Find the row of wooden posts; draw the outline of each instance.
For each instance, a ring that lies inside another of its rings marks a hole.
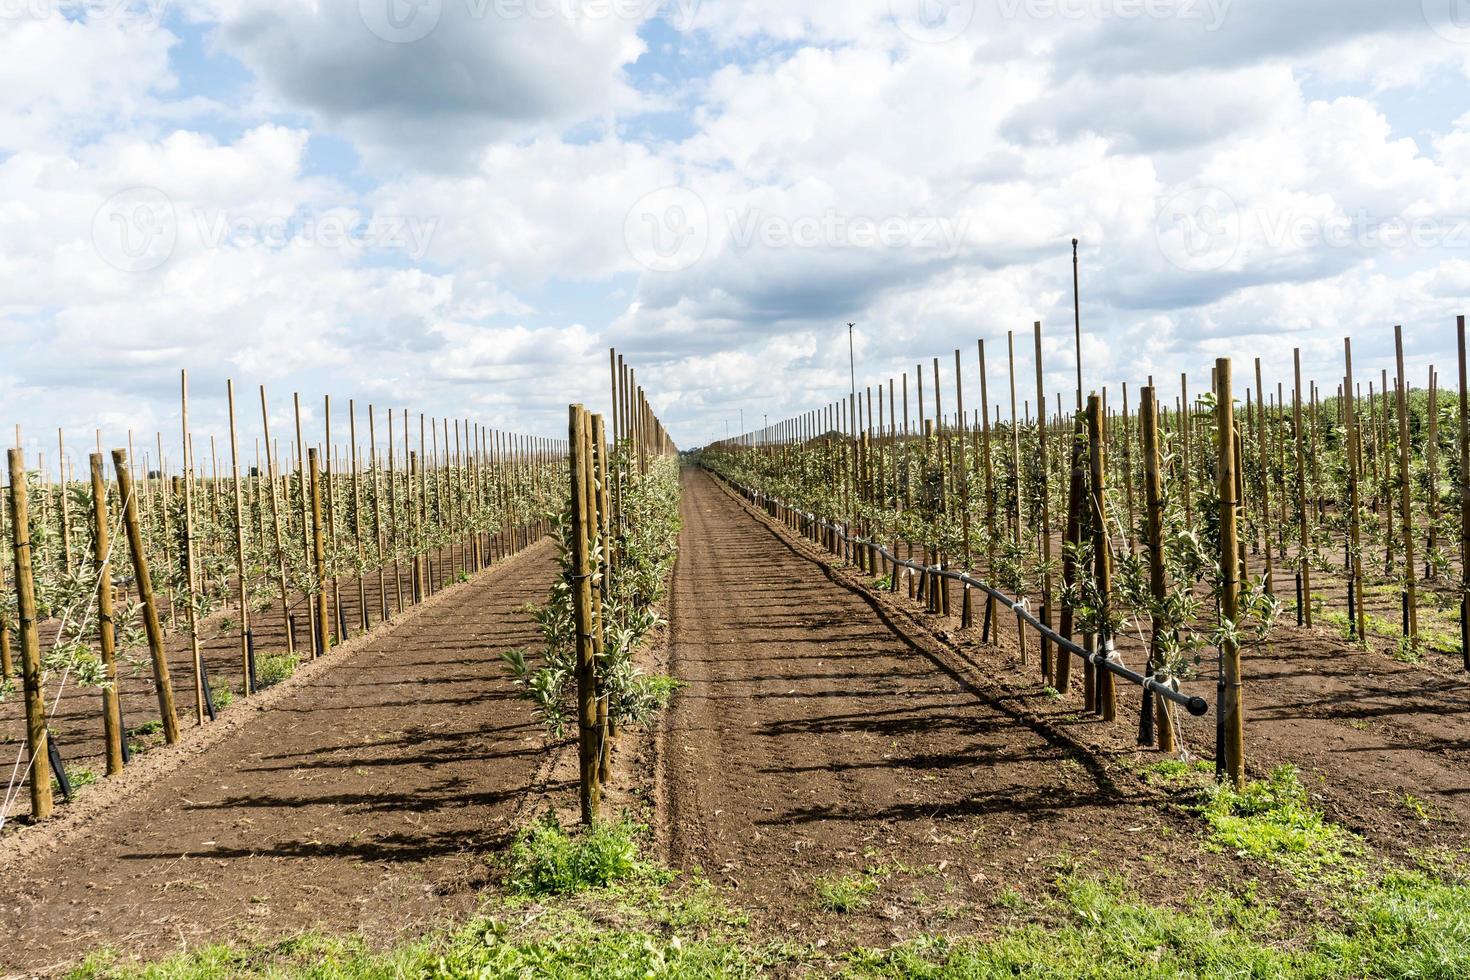
[[[605,651],[604,601],[620,565],[620,550],[625,518],[622,508],[625,471],[613,465],[613,455],[624,451],[625,465],[646,474],[651,458],[678,451],[623,358],[613,348],[610,352],[612,423],[610,434],[603,415],[591,413],[581,404],[570,405],[568,426],[571,544],[569,575],[572,593],[577,665],[576,690],[578,727],[579,801],[583,823],[590,824],[598,819],[603,786],[610,777],[612,742],[617,733],[609,722],[607,696],[599,683],[598,664]]]
[[[16,603],[15,632],[19,642],[32,820],[46,819],[53,809],[51,752],[36,595],[36,555],[30,532],[33,516],[24,452],[18,448],[9,450],[9,509]],[[181,736],[166,652],[164,621],[155,595],[146,522],[139,506],[149,503],[151,475],[139,488],[128,449],[112,451],[121,523],[132,565],[133,583],[148,644],[163,736],[170,745]],[[95,554],[87,557],[96,573],[96,642],[107,683],[101,692],[107,775],[121,772],[127,752],[117,688],[114,563],[121,544],[111,539],[105,457],[99,452],[90,454],[91,528]],[[328,535],[335,535],[334,514],[322,512],[333,507],[332,468],[313,446],[303,454],[301,469],[304,541],[316,585],[309,598],[310,658],[325,654],[347,628],[338,578],[328,572]],[[183,501],[182,553],[176,556],[186,577],[182,597],[169,596],[171,609],[182,599],[194,668],[196,722],[215,714],[207,687],[195,598],[200,586],[194,527],[196,480],[188,415],[188,382],[181,375],[184,476],[172,478],[173,494]],[[566,452],[556,440],[508,436],[475,425],[476,446],[457,475],[479,486],[482,465],[492,459],[535,480]],[[244,489],[236,431],[233,382],[228,387],[235,541],[234,546],[241,666],[245,695],[254,691],[253,646],[245,553]],[[415,530],[411,559],[410,605],[434,593],[436,580],[431,550],[417,540],[428,508],[427,468],[408,447],[408,413],[403,413],[408,480],[406,506]],[[538,516],[523,526],[504,527],[487,539],[464,524],[463,571],[466,575],[529,543],[548,529],[544,519]],[[261,522],[272,524],[288,653],[295,650],[282,533],[282,512],[263,387],[261,405],[268,449],[270,518]],[[356,517],[360,517],[362,468],[356,442],[356,414],[352,411],[351,485]],[[13,676],[11,624],[0,620],[0,658],[5,678]],[[60,485],[65,571],[72,571],[66,482]],[[380,493],[373,491],[374,529],[381,554],[386,547]],[[392,614],[382,560],[377,570],[383,620]],[[368,471],[374,488],[383,474],[374,434]],[[398,613],[406,608],[397,553],[392,560]],[[357,574],[363,629],[369,626],[365,574]],[[388,477],[390,506],[396,506],[392,444],[390,440]],[[329,595],[337,600],[336,630],[332,625]],[[363,522],[358,520],[356,548],[361,558]],[[219,498],[223,480],[215,479],[210,496]],[[502,513],[510,520],[512,502],[505,498]],[[418,507],[413,499],[415,479],[420,482]],[[252,476],[258,496],[264,477]],[[0,562],[0,590],[6,587]]]
[[[830,476],[849,526],[861,532],[869,530],[859,504],[891,501],[900,509],[913,506],[912,487],[901,481],[897,456],[889,473],[884,473],[881,453],[874,472],[874,440],[900,441],[894,382],[888,381],[888,426],[884,425],[884,402],[881,385],[876,400],[871,388],[825,407],[720,445],[729,448],[763,449],[772,452],[825,440],[831,449],[833,432],[839,436],[837,451],[847,462],[836,463]],[[1274,517],[1269,493],[1267,416],[1257,359],[1256,401],[1246,400],[1246,432],[1257,434],[1262,478],[1247,485],[1240,429],[1236,422],[1233,398],[1228,390],[1221,395],[1218,365],[1213,379],[1217,403],[1229,409],[1217,413],[1216,422],[1228,417],[1236,436],[1224,441],[1229,457],[1216,459],[1215,478],[1219,480],[1226,461],[1232,474],[1231,492],[1220,492],[1219,500],[1230,502],[1230,518],[1221,525],[1234,537],[1229,552],[1242,557],[1235,575],[1226,575],[1226,585],[1237,591],[1246,575],[1244,546],[1238,530],[1242,514],[1258,514],[1267,556],[1266,586],[1274,595],[1276,587],[1270,525]],[[925,454],[933,436],[938,435],[948,464],[940,467],[939,505],[950,515],[949,485],[957,485],[961,499],[967,499],[970,468],[964,463],[967,444],[983,458],[985,522],[992,528],[997,528],[996,495],[992,471],[991,432],[984,341],[978,342],[982,406],[968,435],[958,350],[955,356],[956,412],[947,417],[939,404],[938,358],[934,364],[935,407],[933,420],[924,413],[923,369],[917,372]],[[1079,471],[1079,454],[1074,450],[1064,541],[1077,542],[1082,523],[1090,524],[1096,536],[1104,533],[1106,500],[1102,492],[1109,467],[1107,425],[1110,415],[1104,397],[1094,396],[1084,406],[1079,387],[1078,414],[1070,426],[1058,405],[1054,440],[1044,434],[1037,440],[1042,473],[1048,472],[1048,444],[1056,440],[1064,450],[1070,430],[1084,430],[1089,473]],[[1175,476],[1182,481],[1185,509],[1192,507],[1191,475],[1198,462],[1198,434],[1192,418],[1186,377],[1181,377],[1181,393],[1172,416],[1162,410],[1151,378],[1138,413],[1144,461],[1145,530],[1156,559],[1150,565],[1155,578],[1164,572],[1155,549],[1164,475],[1159,457],[1161,422],[1173,422],[1176,438]],[[1405,632],[1412,637],[1418,633],[1414,584],[1414,524],[1409,473],[1408,413],[1401,330],[1396,330],[1397,384],[1398,535],[1405,558]],[[1345,506],[1351,516],[1349,608],[1358,638],[1365,636],[1358,486],[1366,464],[1377,468],[1384,451],[1364,457],[1363,442],[1354,414],[1354,397],[1339,398],[1340,423],[1346,431],[1350,497]],[[1317,453],[1308,451],[1302,417],[1304,407],[1299,350],[1295,354],[1296,389],[1291,410],[1296,452],[1295,478],[1301,549],[1310,549],[1310,520],[1324,509],[1319,480],[1312,509],[1308,507],[1307,467],[1317,465]],[[1464,317],[1458,319],[1460,346],[1461,507],[1462,591],[1470,591],[1470,483],[1466,480],[1467,426],[1464,343]],[[1052,549],[1047,480],[1041,480],[1039,543],[1042,556],[1041,613],[1049,626],[1054,596],[1051,573]],[[1131,451],[1126,387],[1123,412],[1122,467],[1128,516],[1127,527],[1130,548],[1137,549]],[[1227,713],[1227,754],[1238,730],[1239,677],[1226,650],[1222,707]],[[1312,590],[1310,562],[1299,561],[1298,613],[1305,625],[1311,625]],[[1042,643],[1042,668],[1047,681],[1064,691],[1069,681],[1066,657],[1053,664],[1046,642]],[[1099,693],[1088,683],[1088,704],[1107,716],[1112,714],[1111,678],[1098,678]],[[950,556],[933,549],[927,558],[938,566],[957,558],[970,567],[970,510],[962,510],[964,555]],[[935,611],[948,612],[948,588],[939,580],[929,589],[920,578],[919,591]],[[1109,574],[1107,541],[1099,538],[1094,549],[1097,578],[1105,584]],[[1022,543],[1019,485],[1009,518],[1011,540],[1018,550]],[[1042,377],[1041,327],[1036,323],[1037,404],[1047,404]],[[1020,474],[1019,426],[1008,425],[1011,471]],[[1345,343],[1345,374],[1339,392],[1355,392],[1350,341]],[[903,378],[902,442],[907,453],[908,419],[908,377]],[[1017,419],[1014,340],[1010,338],[1012,419]],[[1076,579],[1069,548],[1062,559],[1063,580],[1069,584]],[[1386,442],[1387,411],[1374,421],[1379,446]],[[1470,631],[1470,612],[1461,600],[1461,637]],[[1072,611],[1063,605],[1061,630],[1070,636]],[[996,538],[993,533],[986,544],[991,569],[995,567]],[[1171,748],[1169,725],[1158,725],[1162,747]],[[1310,408],[1315,446],[1317,410],[1314,386]],[[1285,475],[1285,436],[1276,441]],[[1437,374],[1431,372],[1431,399],[1437,401]],[[1083,485],[1090,485],[1089,504],[1081,508]],[[1161,582],[1151,583],[1156,596],[1163,594]],[[962,615],[969,625],[968,592]],[[993,610],[987,602],[987,636]],[[1437,502],[1431,492],[1431,525]],[[1470,643],[1466,644],[1466,666],[1470,670]],[[1235,612],[1221,614],[1234,623]],[[1021,632],[1022,652],[1025,656],[1025,633]],[[1286,524],[1283,500],[1280,524]],[[879,424],[873,428],[875,403]],[[997,405],[995,417],[999,429],[1000,411]],[[1218,431],[1210,442],[1220,444]],[[1432,411],[1430,427],[1438,425]]]
[[[1351,527],[1344,542],[1344,571],[1348,578],[1347,611],[1356,639],[1367,637],[1363,582],[1362,510],[1366,506],[1386,512],[1391,531],[1383,537],[1385,573],[1392,574],[1396,550],[1402,553],[1403,632],[1411,644],[1417,642],[1419,604],[1415,536],[1423,526],[1426,554],[1439,546],[1439,438],[1440,376],[1430,367],[1425,476],[1431,488],[1420,525],[1416,518],[1411,475],[1408,399],[1401,328],[1395,328],[1398,373],[1390,389],[1386,368],[1382,393],[1369,386],[1366,424],[1358,418],[1361,391],[1353,377],[1351,339],[1344,340],[1344,375],[1337,387],[1337,417],[1329,419],[1320,412],[1317,385],[1303,388],[1299,349],[1293,352],[1295,383],[1289,411],[1280,385],[1273,405],[1266,404],[1260,358],[1255,360],[1256,392],[1246,389],[1244,438],[1255,437],[1259,455],[1242,457],[1242,469],[1255,462],[1259,467],[1246,481],[1242,507],[1253,553],[1264,553],[1266,590],[1278,595],[1277,559],[1294,563],[1299,623],[1312,626],[1315,603],[1310,563],[1288,557],[1289,499],[1297,504],[1297,547],[1304,552],[1313,548],[1313,527],[1335,503],[1324,496],[1321,475],[1324,423],[1333,422],[1347,438],[1352,504],[1336,503],[1349,514]],[[903,376],[903,423],[900,431],[893,380],[888,381],[889,424],[885,429],[882,385],[875,400],[871,387],[825,408],[742,437],[736,444],[767,447],[835,431],[853,442],[847,473],[833,473],[838,479],[860,473],[873,440],[909,438],[908,375]],[[1192,518],[1200,410],[1190,397],[1187,375],[1183,374],[1172,414],[1160,408],[1164,426],[1177,437],[1169,475],[1182,482],[1186,518]],[[986,521],[993,526],[996,518],[991,449],[991,430],[1008,429],[1011,470],[1020,469],[1020,426],[1001,424],[998,404],[992,427],[983,341],[978,342],[982,408],[973,413],[972,448],[984,458]],[[932,430],[924,410],[924,370],[916,370],[923,431],[945,439],[955,483],[967,480],[962,372],[956,351],[956,413],[948,415],[936,404]],[[1105,416],[1121,421],[1121,470],[1127,505],[1129,546],[1137,549],[1132,420],[1126,383],[1121,414],[1108,410],[1106,389],[1101,393]],[[1045,425],[1038,446],[1044,472],[1051,443],[1064,449],[1071,429],[1058,398],[1057,413]],[[1461,483],[1461,580],[1470,583],[1469,501]],[[1049,507],[1043,485],[1039,545],[1049,565]],[[1014,545],[1022,544],[1019,493],[1006,516]],[[908,493],[894,468],[891,486],[877,490],[906,507]],[[852,516],[863,497],[850,478],[842,483],[847,513]],[[1037,404],[1045,404],[1039,322],[1036,326]],[[1011,337],[1011,417],[1017,420],[1014,341]],[[1274,457],[1282,490],[1273,505],[1270,472]],[[1470,615],[1461,614],[1462,639],[1470,640]],[[939,363],[934,359],[935,402],[939,402]],[[1470,642],[1461,642],[1465,666],[1470,671]],[[1363,495],[1360,485],[1371,478],[1371,493]],[[1289,443],[1295,458],[1294,468],[1287,465]],[[875,404],[879,426],[872,428]],[[1462,337],[1464,317],[1456,322]],[[1079,395],[1078,417],[1085,412]],[[1273,415],[1279,427],[1267,427]],[[1460,409],[1463,430],[1467,411]]]

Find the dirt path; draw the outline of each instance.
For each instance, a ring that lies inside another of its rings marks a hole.
[[[436,599],[348,653],[313,664],[287,688],[260,695],[252,715],[236,717],[235,728],[117,807],[73,826],[30,830],[47,838],[10,841],[26,851],[5,862],[0,931],[12,939],[0,947],[0,971],[31,973],[59,966],[102,945],[152,955],[235,934],[269,935],[315,928],[385,938],[416,929],[444,913],[470,907],[484,874],[483,854],[503,846],[522,796],[538,784],[545,750],[541,728],[512,693],[497,660],[500,651],[535,641],[534,625],[519,606],[544,596],[554,573],[552,546],[546,542]]]
[[[1067,739],[988,698],[942,650],[902,638],[885,608],[824,573],[804,549],[752,515],[705,473],[684,474],[683,530],[670,607],[670,663],[682,683],[662,731],[664,835],[674,865],[700,868],[715,881],[732,887],[759,919],[800,934],[826,936],[854,929],[864,940],[896,939],[926,929],[974,928],[977,907],[988,921],[1005,921],[992,905],[1002,887],[1044,887],[1060,864],[1073,860],[1131,872],[1161,897],[1194,893],[1204,880],[1232,874],[1191,844],[1187,821],[1161,807],[1137,778],[1117,779]],[[852,873],[868,892],[861,912],[838,915],[818,895],[819,882]]]
[[[398,600],[402,594],[406,608],[412,608],[413,586],[409,565],[401,564],[396,588],[391,567],[380,582],[377,573],[368,573],[360,584],[354,576],[343,576],[328,593],[333,625],[333,634],[353,638],[385,621],[384,606],[391,617],[402,613]],[[100,693],[71,687],[49,715],[49,728],[60,750],[67,772],[84,777],[105,773],[105,750]],[[229,701],[218,714],[227,714],[243,695],[238,612],[231,606],[221,610],[201,627],[201,654],[217,705]],[[117,685],[124,721],[130,733],[129,743],[146,750],[164,743],[158,728],[158,704],[145,647],[122,652]],[[166,640],[178,720],[184,732],[196,725],[196,687],[192,650],[185,634],[169,631]],[[287,623],[279,601],[252,612],[251,623],[257,665],[288,650]],[[25,751],[24,700],[18,695],[0,703],[0,757],[7,767]],[[452,583],[466,564],[464,542],[457,542],[429,554],[431,596]],[[293,596],[292,611],[296,651],[304,658],[310,646],[309,607],[299,594]],[[510,533],[488,539],[486,552],[499,560],[513,545],[520,545],[527,530],[517,528],[513,541]],[[22,793],[9,814],[12,818],[28,814],[29,795]],[[42,626],[43,644],[54,636],[54,623]],[[159,600],[167,630],[167,600],[160,594]],[[55,687],[47,687],[48,704],[55,698]]]

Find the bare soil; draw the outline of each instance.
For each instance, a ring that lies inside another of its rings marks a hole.
[[[178,745],[149,752],[144,766],[88,791],[51,823],[23,829],[5,842],[0,861],[7,885],[0,909],[0,931],[13,938],[0,949],[0,972],[28,975],[52,971],[101,946],[152,957],[214,939],[264,937],[316,928],[383,941],[418,932],[446,914],[471,910],[488,875],[486,857],[503,847],[519,821],[523,796],[540,787],[546,758],[544,729],[515,695],[498,660],[501,651],[537,642],[536,627],[521,606],[544,597],[554,576],[554,549],[546,541],[468,582],[448,589],[349,647],[305,667],[298,676],[240,706]]]
[[[973,932],[1009,922],[1005,888],[1039,896],[1059,869],[1075,866],[1128,874],[1142,893],[1158,900],[1182,899],[1241,875],[1233,859],[1200,851],[1195,820],[1160,804],[1160,795],[1135,774],[1100,757],[1064,728],[1036,714],[910,615],[907,599],[873,594],[834,568],[821,551],[754,511],[700,470],[684,474],[683,529],[671,596],[669,661],[682,684],[662,730],[661,834],[673,865],[701,869],[774,932],[829,941],[838,937],[883,945],[924,931]],[[822,887],[847,874],[870,883],[861,909],[838,911],[821,897]]]
[[[1454,664],[1433,656],[1415,664],[1396,662],[1377,644],[1366,649],[1347,642],[1334,628],[1301,628],[1284,621],[1267,644],[1243,652],[1247,770],[1257,778],[1284,763],[1299,767],[1303,780],[1331,819],[1362,835],[1383,852],[1406,860],[1421,851],[1470,847],[1470,679]],[[1003,705],[1029,714],[1066,733],[1102,764],[1138,768],[1160,758],[1158,753],[1135,746],[1141,700],[1137,687],[1118,684],[1118,723],[1109,724],[1082,709],[1081,663],[1073,661],[1073,687],[1064,698],[1051,696],[1041,687],[1036,637],[1029,637],[1030,662],[1020,662],[1012,617],[1000,615],[995,643],[981,643],[981,601],[976,599],[976,628],[961,629],[959,618],[930,615],[920,603],[873,589],[873,580],[758,512],[742,506],[849,585],[904,613],[917,632],[928,634],[956,653],[1001,693],[995,695]],[[1183,715],[1180,746],[1190,758],[1214,759],[1216,714],[1201,719]],[[1124,663],[1141,671],[1148,660],[1146,641],[1137,632],[1117,638]],[[1215,663],[1203,662],[1198,680],[1184,684],[1187,691],[1217,702]],[[1290,590],[1290,578],[1281,578],[1277,588]],[[953,609],[961,608],[956,586]]]
[[[390,564],[382,577],[371,571],[361,579],[346,575],[331,584],[328,596],[333,644],[361,636],[414,606],[411,565],[400,562],[396,570]],[[105,745],[100,692],[71,685],[58,688],[53,681],[47,687],[48,727],[69,775],[100,776],[105,772]],[[215,714],[220,718],[238,704],[244,688],[238,608],[231,604],[200,624],[201,655],[212,696],[220,707]],[[147,647],[119,652],[117,688],[129,741],[138,756],[164,744],[159,728],[159,709]],[[286,621],[279,598],[261,610],[252,610],[250,620],[258,675],[265,658],[293,649],[301,661],[310,659],[310,605],[300,593],[291,596],[291,622]],[[166,634],[165,643],[180,730],[195,727],[199,701],[191,644],[181,628]],[[0,705],[0,764],[7,779],[17,759],[24,767],[25,737],[24,703],[16,679],[17,694]],[[425,584],[430,597],[457,581],[468,564],[463,541],[430,552]],[[514,551],[528,539],[528,530],[522,529],[486,538],[486,554],[497,559]],[[9,821],[29,814],[29,793],[22,788],[7,814]],[[170,630],[168,597],[160,593],[158,600],[165,629]],[[43,645],[54,636],[56,623],[41,624]]]

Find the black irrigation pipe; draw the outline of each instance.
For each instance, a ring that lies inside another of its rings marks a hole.
[[[1139,673],[1101,653],[1089,651],[1039,621],[1024,602],[1014,599],[1002,591],[967,574],[938,566],[930,566],[899,557],[876,541],[848,533],[845,527],[827,522],[810,513],[801,511],[772,496],[730,480],[731,484],[756,503],[771,503],[798,514],[811,524],[833,532],[843,541],[874,548],[893,565],[959,582],[980,590],[1011,610],[1018,618],[1034,628],[1041,636],[1097,668],[1104,670],[1162,698],[1185,708],[1191,716],[1200,717],[1208,713],[1210,705],[1204,698],[1185,694],[1148,676]]]

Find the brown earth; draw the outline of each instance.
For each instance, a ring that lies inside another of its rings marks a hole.
[[[1379,647],[1365,649],[1346,642],[1333,629],[1305,629],[1285,621],[1268,644],[1243,653],[1247,769],[1253,777],[1264,777],[1277,765],[1293,764],[1302,770],[1302,779],[1331,819],[1359,833],[1383,851],[1405,859],[1422,850],[1470,847],[1470,677],[1435,658],[1416,664],[1396,662]],[[1073,663],[1073,689],[1063,698],[1052,697],[1041,687],[1035,637],[1030,637],[1030,662],[1022,665],[1017,655],[1013,619],[1000,616],[999,644],[981,644],[977,598],[977,629],[961,629],[959,618],[929,615],[922,604],[872,589],[872,579],[751,508],[746,508],[845,582],[908,614],[913,630],[932,636],[1000,688],[999,703],[1029,712],[1066,732],[1104,765],[1113,762],[1134,768],[1158,760],[1158,753],[1135,747],[1140,700],[1137,687],[1118,685],[1119,723],[1110,725],[1082,709],[1080,660]],[[1198,720],[1182,716],[1180,747],[1194,758],[1214,759],[1215,713]],[[1148,649],[1136,628],[1117,642],[1124,663],[1141,671]],[[1185,684],[1186,690],[1216,702],[1215,665],[1212,660],[1200,664],[1201,679]]]
[[[1141,892],[1160,900],[1197,895],[1203,886],[1238,876],[1233,859],[1202,853],[1194,839],[1198,822],[1168,807],[1140,777],[1096,757],[1085,745],[1013,698],[904,611],[905,599],[873,596],[828,567],[819,550],[752,511],[701,470],[684,474],[683,530],[670,607],[669,662],[682,683],[662,732],[661,834],[673,865],[700,868],[766,924],[788,936],[847,937],[882,944],[928,930],[971,931],[1007,921],[1010,914],[994,905],[1004,888],[1040,895],[1059,868],[1077,865],[1128,874]],[[861,912],[836,914],[818,896],[819,884],[851,874],[874,884]]]
[[[701,869],[772,934],[840,946],[851,940],[879,946],[923,932],[974,933],[1052,915],[1042,900],[1055,874],[1072,868],[1125,875],[1133,892],[1154,902],[1184,903],[1211,886],[1260,879],[1267,893],[1301,896],[1270,868],[1200,848],[1201,824],[1143,776],[1158,755],[1134,746],[1138,696],[1122,685],[1117,725],[1083,712],[1077,689],[1060,698],[1040,687],[1035,660],[1020,662],[1009,622],[994,645],[903,596],[876,591],[871,579],[740,501],[705,472],[684,473],[683,529],[670,600],[667,643],[656,659],[683,683],[654,737],[618,740],[620,787],[609,806],[652,815],[661,851],[673,866]],[[488,858],[534,809],[565,809],[575,799],[571,752],[547,752],[543,733],[495,663],[500,650],[535,642],[521,603],[544,596],[554,571],[546,542],[464,585],[456,586],[188,736],[181,747],[148,751],[123,779],[91,788],[51,826],[27,828],[0,844],[0,872],[11,885],[0,905],[0,928],[15,939],[0,954],[0,972],[43,973],[103,945],[150,956],[213,939],[277,935],[315,927],[384,942],[471,909],[493,873]],[[1286,760],[1300,764],[1331,815],[1393,852],[1464,841],[1470,821],[1470,731],[1465,682],[1349,648],[1328,633],[1284,628],[1270,648],[1247,656],[1248,751],[1254,775]],[[1212,718],[1184,725],[1185,747],[1208,758],[1213,744]],[[834,912],[830,893],[844,876],[859,908]],[[1435,816],[1427,824],[1404,803],[1404,792],[1424,800]],[[1295,902],[1290,917],[1312,917],[1311,903]],[[1122,653],[1137,667],[1142,648],[1132,643]]]
[[[27,828],[6,840],[0,862],[7,885],[0,907],[0,931],[12,938],[0,950],[0,972],[30,974],[54,970],[101,946],[151,957],[213,939],[322,929],[382,940],[417,933],[446,913],[471,909],[486,874],[485,855],[503,847],[527,791],[541,788],[545,731],[515,696],[498,659],[501,651],[536,642],[536,627],[520,606],[544,598],[555,571],[553,546],[544,542],[468,582],[448,589],[368,636],[303,668],[297,676],[235,708],[176,747],[153,750],[118,780],[89,790],[50,824]]]
[[[105,746],[100,692],[71,685],[58,689],[53,680],[47,687],[48,727],[70,775],[84,778],[105,773]],[[411,565],[400,562],[396,589],[392,564],[381,579],[375,571],[367,573],[360,584],[356,577],[344,576],[328,588],[333,641],[361,636],[414,604]],[[120,651],[117,683],[123,720],[138,756],[164,743],[159,728],[159,708],[146,647]],[[201,656],[215,701],[237,703],[244,689],[238,609],[232,604],[200,624]],[[196,724],[197,688],[192,650],[187,636],[180,630],[166,633],[165,643],[180,730],[186,732]],[[257,672],[267,657],[288,652],[288,624],[279,600],[250,613]],[[24,702],[18,693],[0,704],[0,761],[6,774],[25,751]],[[430,596],[456,581],[466,566],[464,542],[457,542],[428,554]],[[292,594],[291,611],[295,653],[304,661],[310,648],[310,608],[301,594]],[[486,555],[498,559],[528,540],[525,528],[486,539]],[[29,793],[22,788],[6,816],[10,822],[29,814]],[[168,598],[160,593],[158,600],[165,630],[170,630]],[[55,623],[42,623],[43,648],[55,636]],[[224,716],[232,706],[222,706],[216,715]],[[16,824],[8,824],[0,832],[10,833]]]

